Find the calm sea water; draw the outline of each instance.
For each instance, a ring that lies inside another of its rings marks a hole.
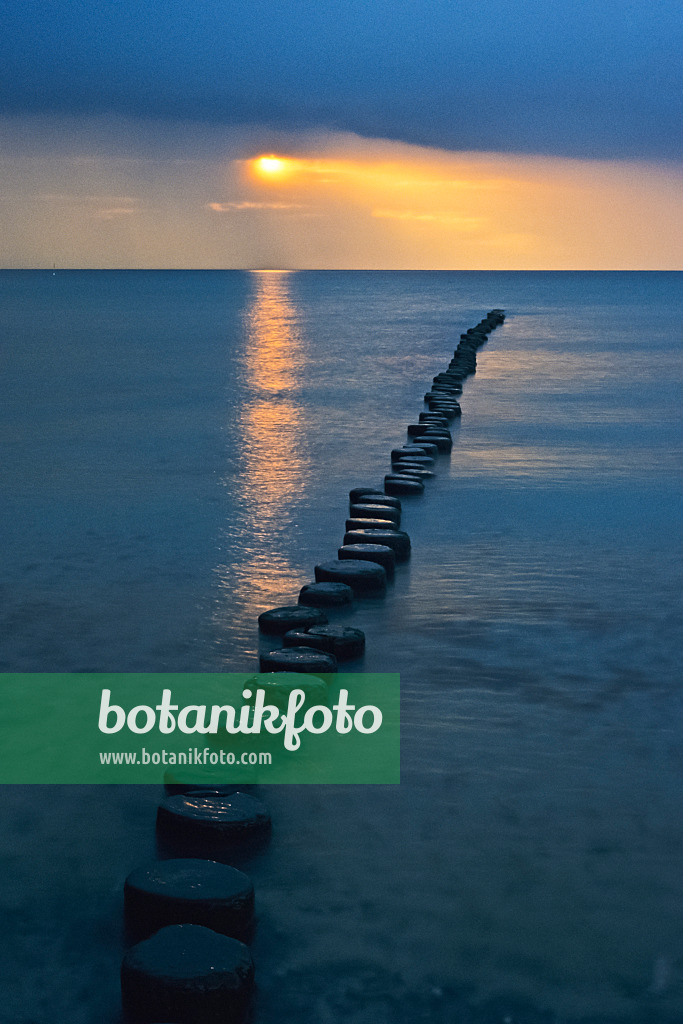
[[[294,600],[317,562],[334,556],[343,534],[348,488],[379,483],[434,374],[446,366],[460,333],[496,305],[509,315],[480,354],[477,374],[466,383],[453,449],[423,498],[403,502],[414,554],[384,601],[360,602],[346,620],[367,632],[366,670],[400,671],[404,696],[401,787],[264,787],[276,826],[269,850],[249,863],[258,901],[256,1024],[459,1022],[674,1022],[683,1018],[683,754],[679,660],[681,632],[681,275],[661,273],[252,273],[204,272],[16,272],[0,273],[2,483],[1,662],[2,671],[243,671],[257,668],[257,613]],[[44,787],[0,789],[3,1023],[117,1022],[123,878],[154,850],[155,787]]]

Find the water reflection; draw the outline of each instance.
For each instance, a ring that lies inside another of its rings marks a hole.
[[[624,458],[621,466],[615,465],[615,456],[610,449],[590,452],[578,450],[567,444],[561,445],[550,442],[527,445],[510,441],[503,445],[472,445],[468,450],[458,454],[459,458],[457,470],[460,475],[521,477],[528,478],[536,485],[542,485],[545,476],[550,476],[554,482],[588,470],[604,471],[614,475],[619,472],[627,473],[633,469],[634,461]]]
[[[244,317],[244,349],[241,356],[245,400],[238,411],[241,460],[238,472],[224,481],[232,491],[234,515],[225,528],[226,562],[218,568],[222,597],[218,610],[219,646],[226,615],[230,618],[231,649],[225,651],[226,658],[253,658],[258,613],[277,604],[294,603],[303,581],[300,570],[289,557],[296,520],[297,499],[304,493],[307,468],[305,415],[299,393],[307,362],[300,314],[291,296],[291,272],[252,271],[253,295]],[[253,663],[241,666],[231,661],[230,668],[252,667]]]

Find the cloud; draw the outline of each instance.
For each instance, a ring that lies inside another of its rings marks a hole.
[[[485,222],[485,218],[460,215],[444,211],[437,211],[419,212],[412,210],[397,210],[376,208],[371,211],[372,216],[378,218],[401,220],[405,221],[430,222],[453,226],[463,230],[474,230],[482,226]]]
[[[133,215],[138,211],[133,207],[107,207],[96,210],[93,215],[98,219],[103,220],[112,220],[119,217]]]
[[[60,193],[42,193],[37,196],[38,201],[50,203],[67,203],[80,204],[84,203],[107,204],[124,204],[128,207],[132,206],[140,202],[136,197],[128,196],[113,196]]]
[[[257,201],[232,201],[230,202],[210,202],[206,204],[207,208],[217,213],[238,212],[248,210],[284,210],[288,211],[304,209],[304,204],[295,203]]]
[[[453,150],[542,153],[590,158],[675,159],[680,155],[683,96],[680,89],[680,0],[551,0],[521,3],[501,0],[433,0],[428,4],[390,0],[229,0],[177,0],[165,5],[128,0],[89,4],[63,0],[4,0],[0,58],[0,112],[13,115],[41,114],[51,117],[118,116],[167,123],[183,120],[220,132],[260,125],[265,132],[343,131]]]

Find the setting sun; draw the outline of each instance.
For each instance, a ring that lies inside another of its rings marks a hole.
[[[255,169],[259,174],[265,177],[269,177],[281,175],[286,170],[286,161],[273,155],[263,156],[256,159],[254,163]]]

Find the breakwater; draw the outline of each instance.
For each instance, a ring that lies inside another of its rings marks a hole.
[[[254,928],[255,894],[250,878],[237,867],[271,837],[271,819],[267,808],[257,796],[228,786],[204,788],[167,781],[167,795],[159,806],[156,821],[159,859],[140,866],[129,874],[124,889],[126,928],[131,942],[120,969],[124,1016],[136,1024],[171,1021],[175,1024],[241,1024],[247,1015],[255,982],[255,970],[248,943]],[[408,442],[392,449],[382,488],[360,484],[349,491],[349,513],[337,559],[315,564],[313,581],[300,587],[297,604],[269,609],[259,614],[258,627],[263,635],[280,638],[281,646],[259,656],[260,673],[275,673],[273,688],[288,692],[304,674],[303,687],[326,687],[318,676],[336,672],[339,663],[363,657],[366,636],[361,629],[329,623],[330,614],[353,607],[356,598],[382,598],[394,576],[395,565],[411,557],[412,545],[409,535],[401,529],[402,501],[423,497],[441,457],[448,457],[453,445],[450,423],[461,416],[460,398],[465,380],[476,372],[476,352],[505,318],[504,310],[494,308],[476,325],[462,334],[447,368],[433,378],[416,422],[407,426]]]

